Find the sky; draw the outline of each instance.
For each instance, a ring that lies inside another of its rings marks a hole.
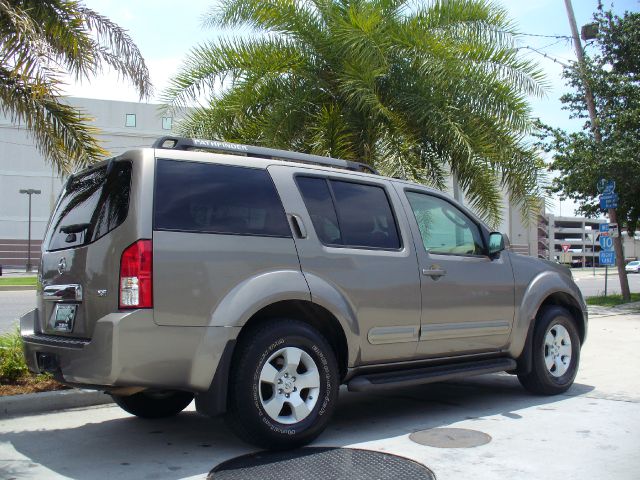
[[[126,30],[138,46],[148,65],[156,94],[149,101],[153,103],[158,102],[159,95],[167,85],[169,79],[178,69],[185,54],[195,45],[213,40],[224,33],[202,26],[202,17],[216,4],[216,0],[84,0],[85,5],[110,19]],[[582,121],[569,119],[568,112],[563,110],[559,98],[567,90],[561,77],[563,64],[576,59],[572,43],[566,39],[551,38],[546,36],[571,36],[564,0],[493,0],[506,8],[518,29],[523,34],[520,43],[522,54],[537,61],[546,76],[548,87],[545,98],[531,98],[532,114],[546,123],[572,131],[580,130]],[[138,96],[132,87],[118,78],[114,72],[104,71],[101,75],[81,83],[69,81],[65,93],[74,96],[125,101],[139,101]],[[598,0],[572,0],[578,28],[590,21],[598,4]],[[573,215],[575,206],[570,200],[561,201],[554,199],[549,209],[555,214]],[[640,0],[614,0],[613,10],[620,14],[626,10],[640,11]],[[610,7],[612,0],[604,0],[605,7]]]

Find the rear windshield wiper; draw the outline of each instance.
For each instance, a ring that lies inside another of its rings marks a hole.
[[[87,229],[91,224],[89,223],[79,223],[77,224],[72,224],[63,226],[60,228],[60,232],[68,234],[75,233],[79,233]]]

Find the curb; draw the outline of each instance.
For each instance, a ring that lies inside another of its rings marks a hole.
[[[33,415],[43,413],[59,410],[84,407],[113,403],[112,397],[100,391],[90,390],[71,389],[69,390],[64,390],[5,396],[0,397],[0,417]]]
[[[37,288],[36,286],[22,285],[15,286],[7,285],[0,285],[0,291],[21,291],[32,290],[36,290]]]

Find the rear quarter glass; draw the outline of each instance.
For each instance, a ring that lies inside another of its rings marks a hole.
[[[154,229],[159,230],[207,233],[285,237],[290,237],[291,233],[282,205],[270,176],[266,170],[217,164],[157,159],[154,204]]]

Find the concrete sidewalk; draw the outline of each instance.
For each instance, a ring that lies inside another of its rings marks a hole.
[[[640,315],[614,312],[604,315],[593,312],[588,339],[582,353],[582,365],[575,385],[567,394],[554,397],[533,397],[522,390],[515,377],[503,374],[400,390],[386,394],[358,394],[342,391],[338,410],[328,429],[314,445],[319,446],[354,446],[408,457],[429,467],[439,480],[564,478],[568,479],[603,478],[621,480],[637,479],[640,466],[640,395],[638,343],[640,339]],[[220,419],[210,419],[197,415],[192,408],[175,418],[153,421],[137,420],[112,405],[0,420],[0,478],[48,478],[100,479],[108,477],[127,479],[152,478],[166,479],[203,478],[218,463],[253,450],[235,438]],[[438,448],[419,445],[408,439],[411,432],[438,427],[453,427],[480,431],[492,437],[490,443],[472,448]]]

